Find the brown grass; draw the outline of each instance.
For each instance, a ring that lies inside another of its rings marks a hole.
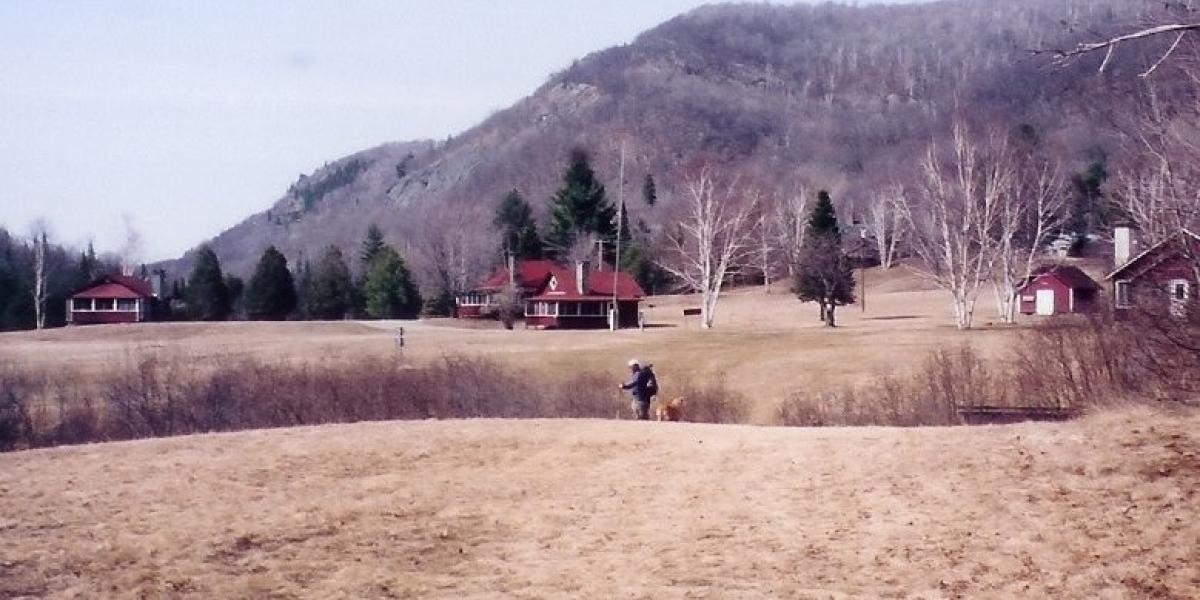
[[[1200,417],[1129,409],[1094,415],[1074,423],[943,429],[799,429],[592,421],[474,421],[371,423],[212,435],[0,454],[0,597],[369,598],[884,598],[1194,598],[1200,582]]]

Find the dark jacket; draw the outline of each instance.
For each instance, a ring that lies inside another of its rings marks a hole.
[[[654,391],[650,389],[651,373],[650,368],[639,368],[636,372],[632,373],[631,379],[622,385],[622,389],[632,390],[632,394],[637,401],[649,402],[654,394]]]

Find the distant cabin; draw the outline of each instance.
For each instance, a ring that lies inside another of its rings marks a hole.
[[[524,315],[526,327],[545,329],[597,329],[609,327],[610,312],[613,308],[615,298],[620,327],[634,327],[639,325],[640,305],[645,293],[633,277],[627,273],[606,268],[594,268],[587,262],[576,263],[573,267],[566,267],[549,260],[523,260],[497,271],[483,283],[456,299],[456,318],[494,317],[499,310],[501,295],[511,281],[519,289],[524,300]]]
[[[1151,247],[1140,254],[1125,261],[1119,260],[1129,255],[1119,247],[1123,240],[1129,240],[1129,233],[1125,231],[1116,232],[1118,267],[1105,278],[1113,285],[1113,306],[1119,317],[1139,306],[1157,312],[1164,309],[1180,314],[1189,302],[1196,302],[1197,290],[1200,286],[1196,270],[1197,261],[1200,261],[1200,235],[1185,229]]]
[[[125,275],[103,275],[71,295],[67,307],[66,318],[68,325],[82,325],[124,323],[134,323],[154,320],[160,312],[158,300],[162,292],[162,286],[160,281],[157,291],[151,281]]]
[[[1100,305],[1099,298],[1101,287],[1090,277],[1077,267],[1068,265],[1053,265],[1038,268],[1018,289],[1021,313],[1027,315],[1049,316],[1062,314],[1094,312]]]

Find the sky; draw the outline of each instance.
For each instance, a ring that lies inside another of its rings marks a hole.
[[[296,1],[226,0],[163,1],[3,0],[0,4],[0,225],[22,236],[36,219],[46,219],[56,241],[80,247],[93,240],[99,251],[117,251],[125,245],[129,228],[139,233],[141,261],[172,258],[273,203],[297,177],[339,157],[389,141],[445,138],[460,132],[533,91],[554,72],[593,51],[632,41],[639,33],[705,2],[698,0],[404,0]]]

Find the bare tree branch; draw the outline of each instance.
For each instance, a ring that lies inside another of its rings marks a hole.
[[[1118,36],[1099,42],[1082,43],[1069,50],[1053,50],[1056,64],[1063,65],[1078,57],[1102,50],[1105,50],[1105,57],[1098,71],[1104,73],[1111,61],[1116,46],[1124,42],[1155,37],[1172,33],[1177,33],[1176,40],[1157,62],[1143,73],[1140,77],[1147,77],[1155,71],[1168,57],[1172,55],[1186,34],[1193,31],[1200,30],[1200,23],[1179,23],[1160,25]],[[1035,51],[1040,54],[1045,51]]]

